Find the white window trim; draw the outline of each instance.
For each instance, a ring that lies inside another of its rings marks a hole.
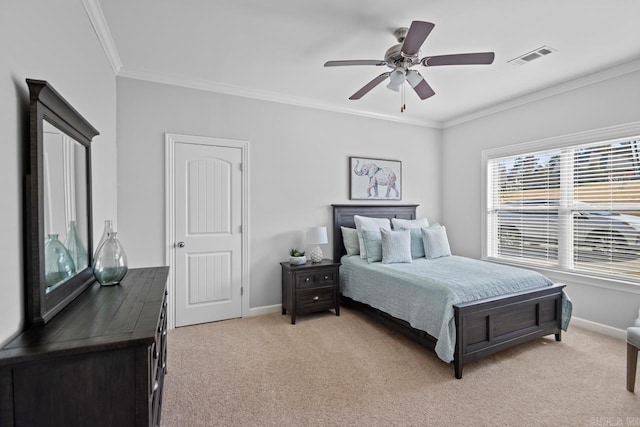
[[[511,156],[534,151],[541,151],[562,148],[575,145],[585,144],[628,137],[628,136],[640,134],[640,120],[629,123],[553,137],[500,147],[482,151],[481,156],[481,195],[481,236],[482,248],[481,255],[482,259],[495,262],[526,267],[547,275],[555,281],[567,281],[635,293],[640,293],[640,284],[623,280],[592,276],[587,274],[529,265],[525,263],[507,262],[503,260],[488,259],[487,208],[489,204],[487,189],[490,184],[490,178],[488,168],[488,161],[493,158]]]

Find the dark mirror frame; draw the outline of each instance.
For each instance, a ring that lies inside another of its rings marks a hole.
[[[87,121],[61,96],[46,81],[27,79],[30,95],[30,130],[28,156],[28,162],[25,173],[25,195],[24,226],[26,305],[26,321],[28,326],[46,323],[90,285],[95,281],[91,267],[93,258],[91,167],[91,139],[100,133]],[[43,120],[45,120],[86,148],[87,227],[87,237],[88,267],[77,273],[65,282],[48,293],[45,292],[45,246],[43,154]]]

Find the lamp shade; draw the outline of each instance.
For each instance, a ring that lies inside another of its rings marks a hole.
[[[307,244],[314,245],[324,244],[328,243],[327,230],[328,229],[324,226],[320,227],[311,227],[307,228],[306,236],[306,240]]]

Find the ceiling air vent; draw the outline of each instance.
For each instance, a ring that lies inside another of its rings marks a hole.
[[[546,45],[526,53],[522,55],[511,60],[506,62],[515,65],[524,65],[535,60],[553,53],[558,51]]]

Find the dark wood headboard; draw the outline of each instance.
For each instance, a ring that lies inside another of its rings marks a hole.
[[[355,228],[354,215],[358,215],[370,217],[385,218],[416,219],[416,207],[419,205],[377,205],[333,204],[333,260],[338,262],[342,256],[346,253],[342,237],[341,226]]]

